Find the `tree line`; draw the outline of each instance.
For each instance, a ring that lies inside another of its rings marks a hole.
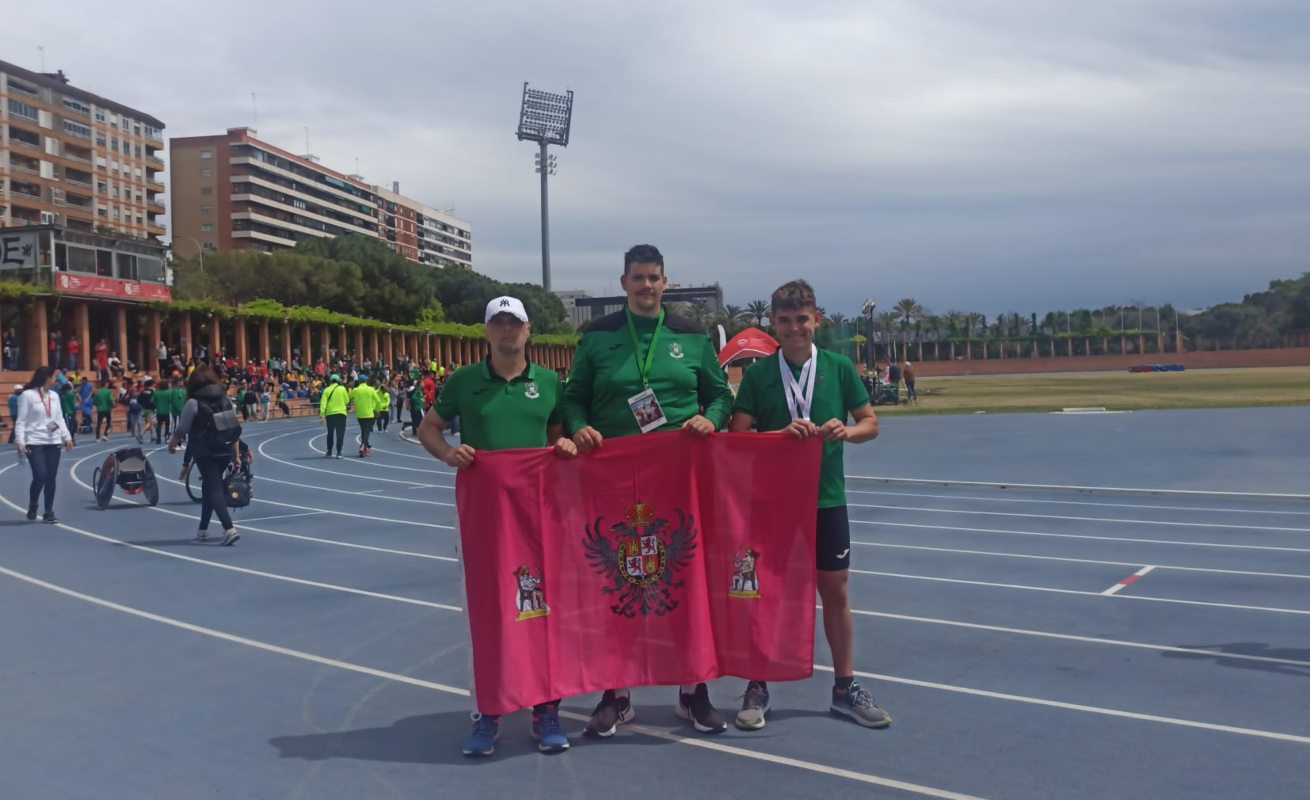
[[[400,325],[421,325],[445,322],[481,325],[487,301],[505,293],[522,299],[537,334],[572,333],[561,300],[534,284],[501,282],[471,270],[455,268],[440,269],[412,263],[373,238],[359,235],[304,241],[291,250],[268,253],[251,250],[235,250],[206,254],[203,259],[186,259],[175,263],[174,294],[178,300],[206,300],[236,307],[257,300],[272,300],[287,306],[311,306]]]

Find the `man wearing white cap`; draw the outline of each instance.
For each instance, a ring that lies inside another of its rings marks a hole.
[[[531,332],[528,315],[520,299],[504,296],[490,300],[485,313],[486,336],[492,351],[486,360],[461,368],[447,379],[430,413],[423,416],[417,438],[432,455],[455,469],[471,467],[479,451],[554,446],[556,453],[569,458],[577,453],[574,443],[564,436],[560,406],[560,379],[554,371],[528,361],[525,348]],[[560,752],[569,748],[569,740],[560,728],[557,698],[533,706],[532,733],[542,752]],[[484,757],[493,754],[499,731],[499,717],[473,713],[474,727],[462,746],[465,756]],[[456,447],[445,439],[447,422],[457,416],[464,422],[461,443]],[[465,579],[488,579],[488,576],[465,576]]]

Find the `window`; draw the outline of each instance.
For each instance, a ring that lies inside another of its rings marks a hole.
[[[141,145],[134,145],[134,153],[137,158],[142,158],[143,154],[143,149]]]
[[[161,139],[160,131],[152,126],[147,125],[145,128],[145,133],[148,138],[159,140]]]
[[[88,126],[68,120],[63,120],[63,129],[67,132],[79,137],[91,139],[91,130]]]
[[[213,187],[202,187],[200,190],[200,194],[203,196],[209,196],[213,194]]]
[[[141,125],[137,124],[133,126],[134,135],[140,137],[142,132]]]
[[[97,108],[94,115],[96,120],[102,122],[106,121],[106,113],[104,109]]]
[[[212,215],[213,211],[213,206],[202,206],[201,211],[202,215]]]
[[[206,223],[201,225],[202,232],[212,232],[214,229],[214,225],[211,223]]]
[[[9,111],[12,115],[24,118],[33,121],[38,121],[39,117],[38,110],[36,107],[20,101],[11,98],[8,102]]]
[[[97,181],[97,193],[108,193],[108,187],[106,183],[102,181]]]
[[[200,150],[200,159],[212,159],[213,155],[213,151],[208,149]]]
[[[214,243],[208,241],[203,243],[203,249],[210,252],[216,251],[216,247]]]
[[[68,109],[80,114],[89,116],[91,112],[91,107],[77,100],[70,98],[63,98],[63,106]]]
[[[119,220],[121,216],[121,213],[119,208],[116,207],[112,209],[111,215],[114,220]]]
[[[117,153],[119,144],[117,139],[113,139],[110,143],[110,150],[115,153]]]
[[[107,148],[107,139],[105,135],[101,134],[96,134],[95,139],[96,146],[102,148]]]
[[[213,178],[213,169],[202,169],[200,174],[201,178]]]
[[[143,192],[137,191],[135,194],[135,199],[136,203],[140,204],[144,202]]]
[[[117,185],[111,188],[111,197],[116,198],[120,197],[120,191]]]
[[[129,131],[131,126],[130,125],[130,121],[124,117],[121,122],[121,129],[124,131]]]
[[[94,274],[96,270],[96,253],[94,249],[68,245],[66,250],[67,266],[70,271]]]

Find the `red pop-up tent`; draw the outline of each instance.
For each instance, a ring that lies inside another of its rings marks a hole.
[[[738,359],[767,357],[773,355],[779,348],[779,343],[766,333],[756,328],[748,328],[733,336],[722,349],[718,355],[720,366],[725,367],[731,362]]]

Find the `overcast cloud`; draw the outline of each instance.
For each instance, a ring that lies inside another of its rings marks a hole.
[[[551,185],[553,284],[558,288],[616,291],[622,252],[633,243],[652,242],[664,251],[671,281],[722,283],[729,302],[744,304],[794,276],[810,278],[828,310],[851,314],[872,294],[882,307],[912,296],[933,311],[1029,312],[1139,300],[1191,307],[1232,299],[1310,267],[1310,4],[1296,0],[1103,0],[1097,3],[985,0],[886,2],[494,2],[135,2],[107,14],[103,3],[48,0],[5,8],[10,36],[0,57],[34,69],[43,43],[47,70],[64,69],[76,84],[162,118],[169,136],[208,134],[252,122],[251,92],[257,93],[259,137],[299,153],[308,143],[325,164],[384,185],[398,179],[402,192],[472,222],[475,268],[503,280],[540,280],[538,198],[532,146],[514,138],[521,85],[576,92],[573,136]]]

